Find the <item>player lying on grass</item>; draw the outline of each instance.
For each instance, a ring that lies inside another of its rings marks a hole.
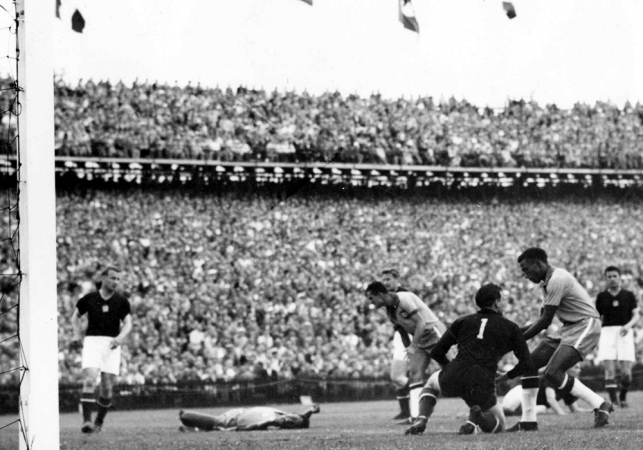
[[[452,324],[431,352],[431,357],[445,368],[432,374],[422,391],[420,398],[420,414],[411,427],[406,430],[405,434],[420,434],[424,432],[428,419],[431,415],[439,395],[462,398],[470,408],[469,420],[459,429],[459,434],[473,434],[478,428],[487,433],[500,432],[505,429],[505,417],[502,409],[497,402],[495,378],[499,361],[507,353],[512,351],[518,359],[518,363],[508,374],[510,379],[533,370],[533,366],[527,345],[518,326],[513,322],[503,317],[501,313],[501,288],[494,284],[486,284],[479,289],[475,296],[475,302],[480,309],[477,313],[461,317]],[[453,345],[459,346],[457,355],[450,363],[445,355]]]
[[[320,407],[316,404],[301,414],[288,413],[271,407],[236,408],[217,416],[193,412],[180,411],[179,418],[182,424],[178,429],[183,432],[194,431],[248,431],[265,430],[269,428],[290,429],[298,429],[309,428],[311,415],[320,412]]]
[[[559,415],[563,415],[567,414],[558,401],[562,399],[564,403],[569,409],[571,413],[591,411],[578,406],[578,398],[568,393],[566,394],[561,391],[545,385],[542,381],[537,396],[537,414],[546,413],[549,408]],[[503,398],[502,406],[504,414],[508,416],[521,415],[522,411],[521,405],[522,401],[522,386],[519,384],[511,389]]]

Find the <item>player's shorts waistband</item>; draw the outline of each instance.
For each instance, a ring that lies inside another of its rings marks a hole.
[[[577,321],[561,321],[564,327],[565,326],[569,326],[574,325],[580,323],[584,321],[591,320],[589,319],[599,320],[599,317],[596,317],[590,316],[588,317],[587,317]]]

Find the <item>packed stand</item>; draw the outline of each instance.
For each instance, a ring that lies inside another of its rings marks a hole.
[[[79,296],[95,288],[94,277],[101,264],[117,263],[126,269],[125,285],[132,305],[134,328],[124,348],[121,382],[136,384],[209,382],[251,379],[268,382],[297,376],[322,378],[388,376],[392,329],[383,312],[366,309],[363,289],[385,267],[398,267],[405,285],[420,295],[446,323],[475,310],[472,298],[481,283],[489,281],[504,285],[506,315],[521,325],[538,317],[541,300],[539,290],[522,277],[515,259],[526,246],[539,245],[548,250],[552,264],[571,270],[594,297],[602,286],[604,267],[612,263],[623,267],[627,287],[640,295],[643,271],[637,259],[643,245],[638,203],[601,201],[590,203],[562,201],[482,204],[465,201],[336,197],[292,197],[283,202],[264,195],[244,197],[238,194],[207,195],[173,191],[99,191],[59,193],[57,197],[60,376],[63,383],[77,381],[80,371],[80,354],[67,351],[71,333],[69,317]]]
[[[461,167],[540,167],[642,169],[643,106],[627,104],[622,108],[601,101],[593,106],[578,104],[566,111],[551,105],[540,105],[533,101],[511,101],[504,109],[496,110],[453,99],[436,102],[431,97],[386,99],[379,95],[367,97],[329,93],[314,95],[304,92],[260,90],[241,88],[235,90],[136,82],[131,87],[120,83],[86,81],[73,86],[57,78],[55,85],[56,154],[86,157],[163,158],[224,161],[323,162],[426,165]],[[12,125],[2,123],[3,131]]]

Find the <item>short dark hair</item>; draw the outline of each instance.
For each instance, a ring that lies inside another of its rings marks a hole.
[[[378,281],[375,281],[370,283],[367,287],[365,291],[366,294],[373,294],[375,295],[384,294],[388,293],[388,289],[386,288],[384,284]]]
[[[121,269],[115,266],[107,266],[100,272],[101,276],[108,276],[108,275],[110,271],[114,271],[118,273],[121,273]]]
[[[518,259],[518,263],[520,263],[524,260],[535,260],[547,263],[548,261],[547,253],[543,249],[536,247],[531,247],[522,252]]]
[[[400,275],[398,270],[393,268],[388,268],[383,270],[382,269],[381,275],[391,274],[393,277],[397,279]]]
[[[621,273],[620,269],[616,266],[608,266],[604,271],[604,275],[605,275],[609,272],[617,272],[619,275],[620,277]]]
[[[501,287],[493,283],[489,283],[482,286],[477,292],[475,296],[475,301],[478,307],[482,308],[487,307],[491,307],[495,301],[501,298]]]

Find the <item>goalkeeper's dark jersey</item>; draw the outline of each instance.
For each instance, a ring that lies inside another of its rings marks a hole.
[[[446,354],[453,345],[458,345],[458,352],[454,361],[461,363],[476,365],[484,369],[490,376],[495,377],[499,362],[506,353],[513,352],[519,360],[518,364],[507,374],[511,378],[523,374],[533,367],[528,347],[518,326],[495,311],[489,308],[484,308],[476,313],[458,318],[448,329],[441,338],[431,353],[431,357],[437,362],[443,365],[447,364]]]

